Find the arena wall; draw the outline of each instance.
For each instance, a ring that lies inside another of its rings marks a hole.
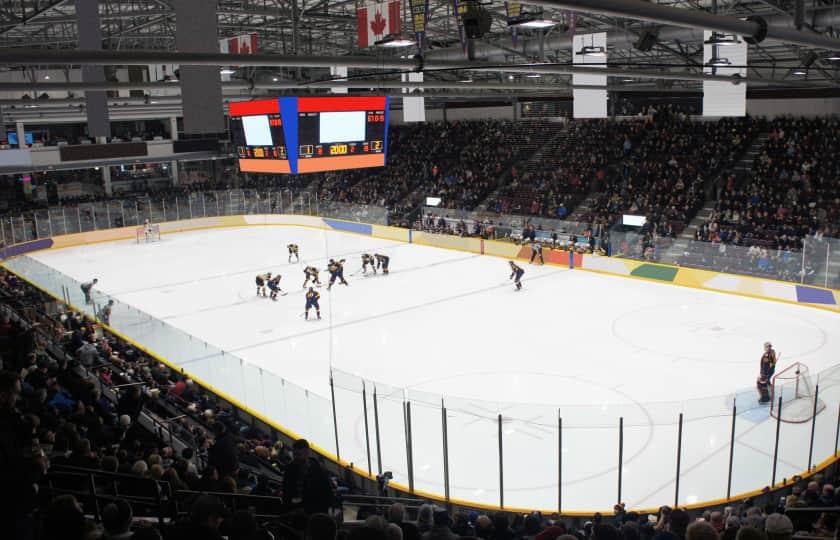
[[[543,256],[548,264],[638,279],[642,279],[713,291],[797,304],[834,311],[840,311],[840,291],[780,281],[665,265],[642,261],[550,250],[546,249]],[[345,232],[385,239],[509,259],[529,260],[530,248],[507,242],[429,233],[382,225],[361,223],[306,215],[270,215],[219,216],[160,223],[161,234],[168,234],[197,230],[255,225],[260,226],[300,226]],[[2,259],[45,249],[57,249],[94,243],[135,239],[137,226],[70,234],[16,244],[2,250]]]
[[[811,286],[754,277],[720,273],[704,270],[679,267],[626,259],[585,255],[581,265],[575,268],[634,278],[664,282],[677,285],[751,297],[797,304],[834,311],[840,311],[840,291]]]

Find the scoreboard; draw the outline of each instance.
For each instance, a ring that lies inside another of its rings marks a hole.
[[[292,174],[382,166],[386,164],[389,102],[388,97],[282,97],[282,98],[231,103],[229,107],[233,140],[238,152],[240,170],[244,172],[279,173]]]

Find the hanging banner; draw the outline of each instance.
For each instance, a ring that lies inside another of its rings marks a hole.
[[[415,37],[419,51],[423,51],[423,42],[425,38],[426,26],[428,19],[428,0],[409,0],[411,15]]]
[[[507,17],[507,23],[511,31],[512,43],[515,48],[517,41],[517,29],[515,25],[521,17],[522,13],[522,5],[518,2],[505,2],[506,13]]]
[[[360,49],[373,46],[379,41],[390,35],[397,36],[401,33],[400,6],[400,0],[395,0],[386,2],[367,2],[357,9],[357,21],[358,43]]]
[[[462,1],[456,0],[452,0],[453,4],[453,9],[457,27],[458,28],[460,40],[464,54],[466,55],[468,46],[463,21],[463,14],[466,12],[467,8],[466,0]]]
[[[249,33],[227,38],[219,39],[219,52],[226,54],[256,54],[258,51],[258,33]],[[221,81],[231,81],[231,76],[230,70],[221,70]],[[229,66],[234,69],[238,66]]]
[[[735,85],[728,81],[711,81],[705,80],[703,84],[703,115],[715,117],[732,116],[746,116],[746,99],[747,85],[745,81]],[[703,51],[704,73],[730,77],[737,75],[743,79],[747,74],[748,46],[742,37],[737,43],[723,47],[705,43]],[[716,67],[709,66],[714,61],[719,61],[723,59],[729,62]],[[708,42],[712,36],[712,32],[704,30],[704,41]]]

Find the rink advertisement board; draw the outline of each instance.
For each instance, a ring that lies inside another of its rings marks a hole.
[[[282,98],[230,103],[229,108],[233,141],[236,147],[241,171],[248,172],[294,174],[385,166],[387,155],[389,97],[282,97]]]

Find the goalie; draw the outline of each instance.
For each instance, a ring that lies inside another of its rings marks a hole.
[[[778,357],[770,342],[764,342],[764,351],[760,360],[760,376],[765,378],[770,381],[775,372],[776,365],[778,360]]]

